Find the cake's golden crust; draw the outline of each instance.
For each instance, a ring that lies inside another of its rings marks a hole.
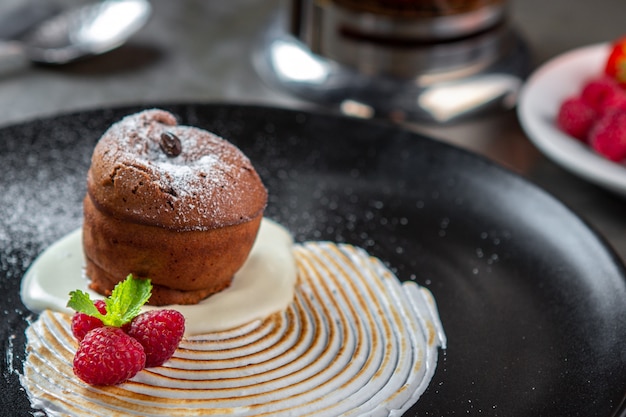
[[[148,110],[125,118],[109,128],[95,148],[87,181],[87,194],[84,200],[83,246],[86,258],[86,274],[91,280],[91,288],[102,294],[109,294],[117,283],[131,273],[137,277],[150,278],[155,286],[149,304],[158,305],[196,303],[228,286],[234,274],[245,262],[256,236],[267,200],[267,191],[247,157],[232,144],[204,130],[178,125],[171,114],[161,110]],[[172,134],[181,140],[182,152],[175,156],[166,154],[160,147],[162,133]]]

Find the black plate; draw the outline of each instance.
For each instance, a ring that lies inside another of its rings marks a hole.
[[[252,159],[271,193],[267,215],[288,226],[298,240],[334,240],[360,245],[389,264],[402,280],[413,279],[434,292],[448,341],[428,390],[406,416],[612,416],[617,414],[626,391],[626,282],[624,268],[615,255],[583,221],[557,200],[520,177],[468,152],[390,126],[337,117],[260,107],[227,105],[163,105],[179,116],[181,122],[206,128],[232,140]],[[11,410],[10,415],[29,415],[29,402],[20,387],[18,376],[24,356],[24,330],[31,318],[19,299],[19,282],[26,268],[46,246],[81,224],[81,200],[85,191],[84,180],[94,142],[111,123],[140,108],[123,108],[76,113],[0,129],[0,213],[1,315],[0,339],[4,340],[0,403],[0,410]]]

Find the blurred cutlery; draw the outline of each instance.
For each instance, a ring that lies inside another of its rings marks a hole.
[[[151,13],[151,4],[146,0],[107,0],[84,6],[62,12],[44,21],[21,39],[0,42],[0,60],[12,57],[23,57],[32,62],[45,64],[58,65],[65,64],[81,58],[101,54],[118,47],[145,25]]]

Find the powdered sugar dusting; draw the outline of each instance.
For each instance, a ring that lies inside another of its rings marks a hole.
[[[267,198],[267,193],[250,161],[238,148],[216,135],[194,127],[177,125],[173,115],[161,110],[151,109],[126,117],[107,130],[94,151],[90,173],[89,194],[99,206],[129,220],[152,223],[165,227],[188,230],[201,230],[235,224],[254,218],[263,211]],[[163,134],[172,135],[180,141],[182,151],[176,156],[167,153],[160,147]]]
[[[8,279],[21,278],[21,273],[45,247],[80,225],[82,214],[82,198],[77,196],[84,193],[84,188],[85,162],[69,160],[64,152],[53,150],[39,154],[31,154],[27,155],[11,153],[0,155],[0,163],[3,168],[3,185],[0,201],[0,209],[3,219],[0,223],[0,245],[2,252],[0,259],[0,269],[5,272]],[[70,171],[74,168],[82,171],[82,175],[63,175],[60,170]],[[73,158],[80,158],[80,154],[75,154]]]
[[[157,171],[162,179],[164,188],[171,188],[179,195],[187,195],[202,192],[202,186],[206,183],[196,180],[202,178],[211,183],[218,185],[229,180],[225,174],[226,168],[219,165],[223,162],[215,155],[206,155],[194,161],[191,161],[184,165],[167,160],[154,163],[149,162]]]

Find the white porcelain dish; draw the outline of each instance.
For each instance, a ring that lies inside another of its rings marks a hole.
[[[610,45],[606,43],[579,48],[555,57],[536,70],[527,81],[520,94],[520,99],[517,111],[522,127],[532,142],[549,158],[567,170],[593,183],[626,197],[626,166],[608,160],[597,154],[589,147],[559,130],[555,122],[560,104],[565,98],[578,94],[586,80],[601,75],[605,61],[610,51]]]

